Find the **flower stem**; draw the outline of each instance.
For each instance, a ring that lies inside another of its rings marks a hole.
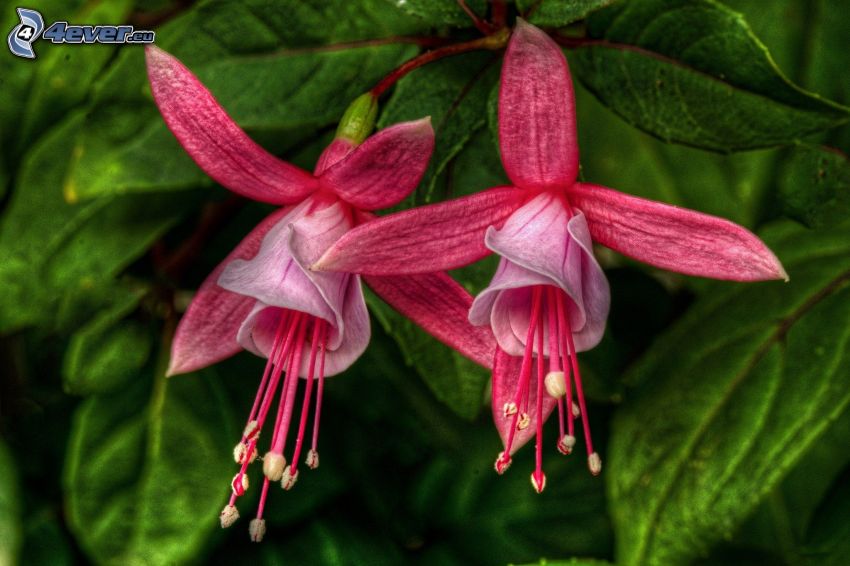
[[[500,29],[505,26],[507,17],[507,6],[505,0],[492,0],[491,18],[492,24],[496,29]]]
[[[461,8],[470,18],[477,29],[485,35],[489,35],[493,33],[494,27],[487,22],[481,19],[467,4],[465,0],[457,0],[458,4]]]
[[[477,50],[498,50],[504,48],[510,36],[510,32],[506,27],[485,37],[470,41],[454,44],[428,51],[407,61],[387,75],[370,91],[374,97],[379,97],[399,80],[410,72],[424,65],[446,57]]]

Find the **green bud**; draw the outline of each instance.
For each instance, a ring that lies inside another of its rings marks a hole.
[[[374,127],[378,108],[377,98],[368,91],[354,100],[349,106],[345,112],[339,124],[335,137],[347,139],[358,145],[364,141],[370,134]]]

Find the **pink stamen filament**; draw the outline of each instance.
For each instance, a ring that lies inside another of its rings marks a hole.
[[[543,317],[538,317],[537,326],[537,387],[536,410],[536,466],[535,473],[538,482],[541,482],[543,477],[542,470],[543,418],[543,402],[545,373],[544,356],[544,324]],[[540,488],[537,489],[542,490],[542,483]]]
[[[568,362],[574,360],[575,358],[569,345],[572,341],[571,332],[567,323],[567,315],[564,303],[564,293],[557,293],[557,307],[559,323],[559,332],[562,342],[562,349],[564,360],[563,368],[564,367],[566,390],[566,410],[565,408],[569,436],[574,437],[575,435],[573,414],[572,409],[573,405],[572,386],[569,374],[569,367]],[[585,411],[581,409],[583,416]]]
[[[556,289],[554,287],[547,289],[547,305],[549,341],[549,359],[550,365],[549,372],[555,372],[560,371],[560,363],[559,340],[560,336],[557,325],[557,312]],[[559,428],[559,441],[564,435],[564,400],[560,396],[557,401]]]
[[[321,341],[321,349],[318,384],[314,420],[314,424],[311,449],[316,454],[318,441],[324,382],[324,378],[325,356],[327,343],[328,327],[325,325]]]
[[[313,383],[318,350],[320,345],[320,341],[325,332],[326,322],[320,319],[315,319],[311,343],[311,348],[307,381],[305,389],[305,394],[302,406],[298,432],[297,433],[296,442],[291,463],[291,474],[297,473],[298,460],[300,456],[307,419],[309,411]]]
[[[571,330],[568,318],[566,319],[566,336],[573,372],[573,379],[575,383],[584,434],[588,456],[594,453],[593,449],[589,424],[579,368]],[[571,412],[571,404],[569,409]],[[572,417],[568,420],[572,421]]]

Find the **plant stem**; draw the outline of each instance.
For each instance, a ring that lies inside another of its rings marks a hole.
[[[379,97],[404,76],[415,69],[442,58],[477,50],[498,50],[504,48],[511,33],[506,27],[500,30],[485,37],[466,42],[453,44],[426,52],[407,61],[386,76],[370,91],[375,97]]]
[[[471,19],[478,30],[485,35],[489,35],[493,33],[494,29],[489,23],[481,19],[467,4],[465,0],[457,0],[458,4],[461,8]]]

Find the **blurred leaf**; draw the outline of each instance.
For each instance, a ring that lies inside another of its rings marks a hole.
[[[590,475],[581,456],[563,457],[554,448],[554,439],[546,443],[544,450],[544,468],[547,477],[546,490],[538,495],[532,488],[529,477],[534,468],[534,451],[530,445],[516,455],[514,464],[500,477],[492,467],[501,445],[489,421],[487,428],[467,431],[461,454],[445,454],[431,460],[422,470],[419,478],[411,484],[409,496],[416,510],[429,518],[446,543],[468,563],[484,563],[525,562],[561,556],[589,556],[606,557],[610,554],[612,536],[610,520],[606,513],[604,486],[601,480]]]
[[[792,84],[780,71],[740,15],[711,0],[634,0],[595,12],[588,20],[588,35],[601,43],[577,49],[571,59],[578,76],[597,97],[630,123],[662,139],[718,151],[734,151],[792,143],[800,138],[847,122],[850,114],[846,108],[807,92]]]
[[[848,553],[850,553],[850,512],[850,471],[845,471],[844,475],[836,484],[824,501],[815,516],[804,551],[807,564],[829,566],[838,566],[846,564]]]
[[[44,507],[35,512],[29,512],[24,524],[25,528],[25,536],[21,555],[20,564],[28,564],[58,566],[71,566],[75,564],[71,541],[69,536],[63,528],[63,520],[57,511],[48,507]]]
[[[593,11],[613,4],[616,0],[517,0],[517,7],[521,13],[525,14],[529,22],[537,26],[550,27],[562,27],[585,18]]]
[[[474,134],[487,123],[486,104],[490,91],[497,82],[499,67],[490,53],[474,53],[463,56],[450,58],[426,66],[412,73],[400,81],[385,106],[379,122],[379,127],[385,127],[394,123],[430,116],[436,135],[435,151],[418,190],[402,204],[402,208],[436,201],[435,188],[439,176],[453,159],[468,145]],[[477,191],[485,187],[468,187]]]
[[[809,227],[820,227],[842,222],[850,215],[850,164],[844,154],[828,148],[809,146],[801,146],[794,149],[779,175],[779,195],[782,202],[785,214],[802,222]]]
[[[18,489],[14,460],[5,443],[0,439],[0,566],[12,566],[16,561],[21,541]]]
[[[224,0],[202,4],[157,31],[158,44],[180,58],[219,99],[232,117],[262,143],[277,154],[302,142],[309,131],[334,124],[352,99],[366,91],[398,64],[415,54],[417,48],[402,43],[366,46],[347,45],[343,43],[407,33],[422,24],[378,0],[359,2],[283,2],[272,6],[258,0],[243,2]],[[125,51],[97,87],[96,103],[75,145],[74,162],[66,178],[65,194],[71,201],[106,194],[169,190],[211,183],[170,134],[151,99],[141,50]],[[340,43],[339,48],[326,45]]]
[[[80,544],[94,561],[105,564],[147,563],[151,564],[182,563],[198,556],[210,536],[218,527],[217,517],[228,491],[232,464],[232,441],[238,434],[229,403],[215,373],[207,371],[166,380],[161,374],[154,381],[152,390],[141,375],[134,385],[114,394],[93,396],[83,402],[75,414],[66,462],[64,483],[66,491],[68,521]]]
[[[641,386],[615,417],[610,446],[609,486],[618,538],[618,560],[624,564],[681,562],[706,552],[714,542],[733,531],[818,439],[830,423],[850,402],[850,392],[845,386],[850,317],[850,228],[806,233],[797,227],[782,223],[764,236],[786,265],[792,282],[742,285],[719,284],[662,338],[635,368],[630,378]]]
[[[138,306],[141,297],[138,292],[127,290],[117,296],[111,307],[103,307],[95,317],[73,334],[63,362],[63,387],[68,394],[87,395],[112,391],[138,373],[148,360],[152,345],[151,333],[145,324],[125,318]]]
[[[542,559],[536,563],[528,563],[526,566],[603,566],[612,564],[606,561],[586,558],[572,558],[567,560],[550,560]]]
[[[450,25],[454,26],[469,27],[473,25],[472,19],[461,8],[457,0],[383,0],[388,4],[420,18],[432,26]],[[467,6],[480,18],[484,20],[487,16],[487,0],[466,0]]]
[[[32,85],[27,94],[19,141],[27,142],[35,139],[60,118],[70,109],[80,104],[86,97],[94,80],[114,54],[116,46],[107,44],[88,45],[84,48],[74,45],[54,45],[48,41],[40,41],[38,45],[38,60]],[[132,7],[131,0],[107,0],[101,2],[85,4],[74,13],[52,9],[43,13],[46,25],[57,19],[65,19],[73,23],[83,23],[89,25],[124,23]]]
[[[387,333],[396,340],[405,358],[406,363],[420,375],[437,398],[461,417],[471,420],[479,414],[484,403],[486,389],[489,378],[489,372],[427,334],[412,322],[395,311],[371,292],[367,292],[367,299],[371,312]]]
[[[62,198],[61,185],[71,148],[72,134],[79,126],[83,117],[81,113],[73,113],[32,149],[24,161],[0,228],[0,281],[5,291],[0,298],[0,332],[43,321],[56,321],[56,306],[60,301],[73,302],[78,298],[96,301],[117,274],[141,255],[196,202],[196,195],[145,197],[109,197],[93,200],[82,205],[70,205]]]

